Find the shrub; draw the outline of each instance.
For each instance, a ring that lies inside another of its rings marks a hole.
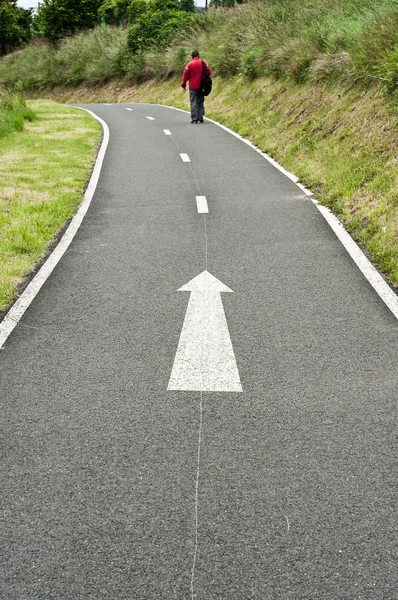
[[[128,12],[130,5],[130,0],[105,0],[101,5],[98,10],[98,14],[100,18],[104,18],[107,24],[116,26],[122,23],[123,21],[128,19]]]
[[[128,19],[130,24],[134,24],[141,16],[146,13],[148,4],[147,4],[146,0],[132,0],[129,6],[128,11]]]
[[[128,30],[128,44],[129,48],[133,54],[154,48],[160,49],[164,48],[172,35],[194,24],[196,17],[190,13],[179,11],[168,10],[148,12],[141,15]]]

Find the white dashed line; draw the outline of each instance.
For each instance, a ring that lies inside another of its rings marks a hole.
[[[130,111],[134,111],[133,110],[132,108],[126,108],[126,110]]]
[[[394,316],[398,319],[398,296],[390,287],[377,270],[367,258],[356,243],[347,232],[342,224],[329,209],[320,204],[315,198],[310,198],[334,232],[353,260],[379,296],[390,310]],[[221,128],[251,147],[287,177],[293,181],[307,196],[313,196],[312,192],[300,184],[297,176],[289,172],[265,153],[260,150],[251,142],[225,126],[211,119],[206,119]],[[169,106],[170,109],[189,114],[189,111],[184,110]]]
[[[155,120],[153,117],[147,116],[145,117],[149,120]]]
[[[172,134],[169,130],[165,129],[166,130],[163,130],[166,136],[167,135],[172,135]]]
[[[198,213],[207,213],[209,212],[207,203],[206,196],[196,196],[196,198]]]
[[[189,156],[186,154],[182,153],[181,155],[180,153],[180,156],[183,162],[191,162]]]

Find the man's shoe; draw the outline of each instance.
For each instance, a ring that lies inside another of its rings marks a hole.
[[[203,123],[204,121],[203,117],[202,119],[201,117],[199,120],[200,123]]]
[[[191,120],[191,124],[198,123],[198,121],[196,120]]]

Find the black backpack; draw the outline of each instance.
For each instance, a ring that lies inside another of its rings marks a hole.
[[[208,73],[207,73],[205,64],[203,60],[202,61],[203,73],[201,83],[200,91],[204,96],[208,96],[210,94],[212,87],[212,79]]]

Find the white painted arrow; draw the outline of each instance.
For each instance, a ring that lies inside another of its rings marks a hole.
[[[203,272],[177,291],[191,291],[191,293],[167,390],[204,391],[235,392],[242,392],[242,388],[233,348],[220,294],[232,291],[207,271]]]

